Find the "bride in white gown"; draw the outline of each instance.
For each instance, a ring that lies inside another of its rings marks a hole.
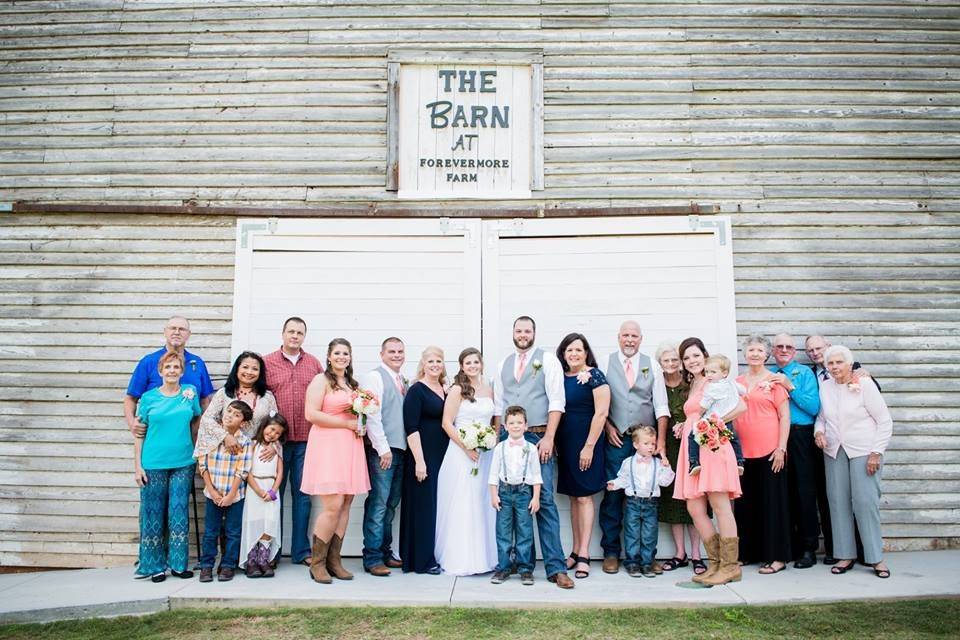
[[[494,410],[493,389],[483,378],[483,366],[480,352],[474,348],[468,348],[459,355],[460,369],[448,393],[445,404],[442,424],[450,439],[438,477],[438,492],[435,553],[437,561],[445,573],[459,576],[490,572],[495,568],[498,559],[495,533],[496,513],[491,505],[487,481],[493,451],[479,453],[475,450],[465,450],[458,431],[459,427],[476,422],[490,424]]]

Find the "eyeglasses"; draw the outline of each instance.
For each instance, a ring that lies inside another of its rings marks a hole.
[[[774,348],[776,349],[790,351],[795,351],[796,349],[794,346],[790,345],[775,345]]]

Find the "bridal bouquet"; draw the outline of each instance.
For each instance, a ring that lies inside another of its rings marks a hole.
[[[702,447],[707,447],[712,451],[716,451],[722,446],[728,443],[733,436],[733,433],[720,418],[717,414],[713,413],[709,418],[705,417],[701,418],[696,424],[694,428],[694,436],[697,443]]]
[[[361,437],[365,435],[366,431],[365,427],[368,416],[376,414],[380,408],[380,403],[377,397],[369,391],[364,389],[358,388],[351,393],[351,400],[350,411],[354,414],[358,416],[358,425],[357,434]]]
[[[458,429],[459,435],[467,450],[476,450],[479,452],[487,451],[493,449],[497,443],[497,432],[491,425],[482,423],[478,421],[475,421],[470,424]],[[471,469],[471,475],[478,475],[478,464]]]

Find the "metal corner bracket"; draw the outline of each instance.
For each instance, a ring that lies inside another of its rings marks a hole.
[[[719,244],[724,247],[727,243],[728,237],[728,232],[726,220],[721,220],[710,218],[702,218],[698,215],[689,215],[688,220],[691,230],[696,231],[703,229],[714,229],[718,238]]]

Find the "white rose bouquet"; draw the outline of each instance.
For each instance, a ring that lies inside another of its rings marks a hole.
[[[350,408],[351,412],[358,416],[357,436],[362,437],[366,434],[366,422],[368,416],[376,414],[380,408],[380,401],[372,392],[358,387],[351,395],[351,404]]]
[[[475,450],[482,452],[493,449],[497,443],[497,431],[490,425],[475,421],[470,424],[458,429],[459,435],[466,450]],[[478,475],[478,464],[471,469],[471,475]]]

